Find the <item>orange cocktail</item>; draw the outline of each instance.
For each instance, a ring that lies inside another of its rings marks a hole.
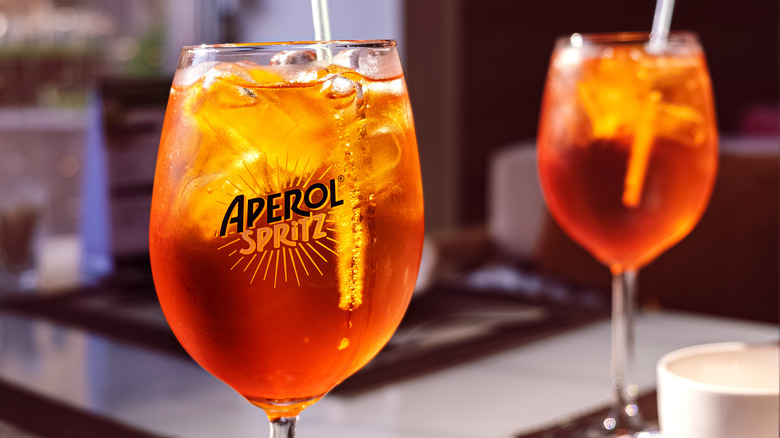
[[[392,42],[275,45],[190,47],[190,61],[178,70],[171,92],[158,159],[151,220],[150,241],[154,279],[165,315],[177,338],[199,364],[267,412],[270,418],[293,416],[368,362],[387,342],[403,316],[414,287],[422,249],[423,213],[420,173],[412,119],[402,71]]]
[[[542,189],[551,214],[566,233],[610,269],[612,274],[611,373],[612,404],[608,414],[582,432],[583,436],[613,437],[638,435],[653,429],[653,425],[643,421],[636,403],[638,389],[631,373],[633,341],[633,312],[637,271],[687,235],[695,226],[706,209],[716,177],[718,140],[710,80],[702,49],[695,34],[678,32],[663,38],[637,33],[575,35],[558,40],[551,59],[542,105],[538,139],[538,165]]]
[[[557,50],[551,61],[539,132],[539,171],[548,207],[563,229],[604,264],[620,271],[636,269],[646,264],[688,234],[696,224],[706,208],[716,175],[718,140],[709,79],[703,53],[698,46],[677,48],[654,54],[628,36],[629,41],[607,47],[581,48]]]

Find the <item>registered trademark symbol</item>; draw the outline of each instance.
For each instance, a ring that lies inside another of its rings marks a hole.
[[[344,181],[344,177],[343,175],[339,175],[338,178],[337,178],[339,182],[343,182]]]

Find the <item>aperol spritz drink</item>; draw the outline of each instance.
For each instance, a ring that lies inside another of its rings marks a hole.
[[[627,34],[622,44],[599,47],[599,37],[591,37],[587,48],[559,47],[553,56],[544,101],[539,136],[539,165],[547,203],[554,217],[570,235],[604,264],[626,270],[643,266],[688,234],[704,212],[715,180],[718,140],[708,73],[703,53],[698,46],[679,47],[679,35],[663,53],[650,53]]]
[[[673,33],[661,44],[652,42],[649,34],[630,33],[585,35],[576,34],[558,40],[551,59],[543,100],[538,139],[538,164],[542,188],[549,211],[565,232],[611,270],[613,277],[612,381],[614,402],[613,411],[590,436],[623,436],[644,430],[634,401],[638,390],[627,374],[632,340],[631,319],[636,271],[685,237],[695,226],[706,209],[716,177],[718,136],[710,80],[703,51],[694,33]]]
[[[184,48],[171,91],[158,157],[151,216],[150,249],[155,284],[165,316],[181,344],[198,363],[256,405],[264,409],[271,420],[293,417],[368,362],[387,342],[398,325],[411,298],[422,251],[423,215],[421,180],[412,116],[400,64],[393,41],[344,42],[201,46]]]

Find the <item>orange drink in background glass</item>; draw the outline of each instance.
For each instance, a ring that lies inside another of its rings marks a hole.
[[[423,205],[418,155],[409,102],[399,59],[393,41],[201,46],[184,48],[171,91],[158,157],[151,216],[150,249],[155,284],[165,316],[181,344],[200,365],[266,412],[273,424],[288,421],[366,363],[385,345],[401,320],[413,292],[423,243]]]
[[[622,44],[599,47],[600,36],[589,37],[588,48],[559,48],[553,56],[542,107],[543,114],[539,130],[539,169],[548,207],[559,223],[571,236],[604,264],[627,270],[641,267],[687,235],[696,224],[706,208],[716,175],[718,138],[709,78],[703,52],[698,46],[675,47],[675,41],[693,39],[692,35],[677,35],[664,53],[650,53],[631,35],[624,35]]]
[[[696,225],[707,206],[716,176],[718,138],[710,80],[703,51],[694,33],[671,33],[665,44],[653,44],[647,34],[631,33],[583,35],[576,34],[558,40],[551,58],[542,104],[538,138],[538,165],[541,184],[549,211],[565,232],[611,270],[613,277],[613,385],[615,389],[613,417],[602,426],[604,435],[641,430],[635,405],[636,387],[627,374],[627,352],[631,347],[631,312],[636,271],[685,237]]]

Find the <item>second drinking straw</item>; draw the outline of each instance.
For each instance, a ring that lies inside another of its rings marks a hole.
[[[641,200],[648,160],[651,152],[654,130],[654,121],[660,96],[659,92],[651,92],[648,99],[643,105],[637,123],[637,128],[631,150],[624,186],[622,202],[627,208],[637,208]],[[658,52],[667,42],[670,29],[674,0],[657,0],[655,12],[650,37],[650,43],[647,48],[648,52]]]
[[[657,0],[650,37],[651,43],[656,46],[665,44],[669,34],[672,15],[674,4],[674,0]]]

